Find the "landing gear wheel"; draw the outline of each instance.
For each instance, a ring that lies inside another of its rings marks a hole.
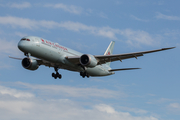
[[[54,70],[55,68],[56,74],[54,73],[52,73],[52,77],[56,78],[55,79],[59,78],[60,80],[62,77],[62,75],[58,73],[58,68],[55,67]]]
[[[55,79],[59,78],[60,80],[62,77],[62,75],[58,73],[54,74],[56,73],[52,73],[52,77],[56,78]]]
[[[89,76],[87,72],[80,72],[80,77],[81,75],[84,79],[85,77],[89,78]]]
[[[55,73],[52,73],[52,77],[55,77]]]
[[[62,75],[58,73],[57,76],[60,80],[62,77]]]

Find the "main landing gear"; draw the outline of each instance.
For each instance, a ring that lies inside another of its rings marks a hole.
[[[85,77],[89,78],[89,76],[87,72],[80,72],[80,77],[81,75],[84,79]]]
[[[55,79],[59,78],[60,80],[62,77],[62,75],[58,73],[58,68],[56,67],[54,68],[56,72],[56,74],[54,73],[52,73],[52,77],[56,78]]]
[[[80,64],[80,65],[83,69],[84,70],[80,72],[80,77],[81,75],[84,79],[85,77],[89,78],[89,75],[86,71],[86,67]]]

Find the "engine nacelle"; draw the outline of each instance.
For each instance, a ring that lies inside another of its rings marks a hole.
[[[95,67],[96,66],[98,62],[94,56],[89,54],[85,54],[80,57],[80,61],[81,65],[89,67]]]
[[[38,69],[39,66],[37,61],[31,58],[24,58],[22,61],[22,66],[26,69],[30,70],[34,70]]]

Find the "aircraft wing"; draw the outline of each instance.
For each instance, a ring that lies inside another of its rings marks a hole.
[[[121,69],[113,69],[109,70],[110,72],[114,71],[118,71],[131,70],[140,69],[142,68],[123,68]]]
[[[176,47],[168,47],[170,48],[165,48],[153,50],[147,51],[138,52],[130,53],[121,54],[107,55],[94,55],[94,56],[97,60],[99,65],[100,64],[105,64],[107,62],[111,62],[120,60],[122,63],[122,60],[132,58],[134,58],[138,59],[136,58],[144,55],[144,54],[156,52],[167,50],[175,48]],[[80,64],[79,60],[81,56],[68,56],[65,58],[72,62],[76,64]]]
[[[43,65],[51,67],[55,67],[55,65],[53,63],[43,60],[35,58],[30,58],[36,60],[37,61],[39,65]],[[10,56],[8,57],[14,59],[19,60],[23,60],[25,58],[19,58]]]

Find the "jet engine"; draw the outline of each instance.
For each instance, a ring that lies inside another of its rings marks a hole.
[[[94,56],[89,54],[85,54],[80,57],[80,61],[81,65],[89,67],[95,67],[96,66],[98,62]]]
[[[25,57],[22,61],[22,66],[26,69],[30,70],[34,70],[38,69],[39,66],[37,61],[31,58],[26,57],[26,59]]]

